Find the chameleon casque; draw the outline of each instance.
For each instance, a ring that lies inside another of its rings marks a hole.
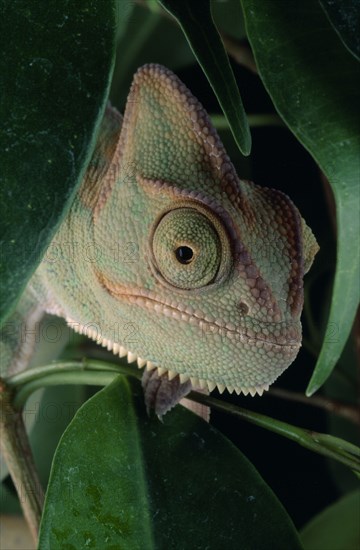
[[[26,322],[28,337],[22,338],[20,328],[2,331],[2,368],[8,374],[27,368],[34,342],[29,330],[45,312],[63,317],[71,327],[95,340],[101,345],[145,369],[146,398],[161,415],[194,388],[261,395],[294,360],[301,345],[300,317],[303,304],[303,276],[309,270],[318,247],[314,236],[289,198],[280,191],[260,187],[239,178],[208,116],[198,101],[171,71],[159,65],[151,64],[140,68],[134,77],[123,117],[109,105],[102,122],[96,148],[84,179],[68,214],[57,232],[50,248],[54,252],[45,256],[29,283],[12,318]]]

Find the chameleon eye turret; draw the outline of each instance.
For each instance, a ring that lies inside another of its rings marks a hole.
[[[193,208],[178,208],[167,213],[161,218],[153,234],[152,248],[155,266],[165,281],[179,289],[195,289],[203,287],[212,283],[216,280],[222,260],[222,248],[221,241],[216,228],[212,221],[207,216]]]

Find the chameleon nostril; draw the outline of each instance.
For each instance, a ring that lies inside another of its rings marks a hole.
[[[243,302],[239,302],[237,306],[241,313],[241,314],[245,315],[249,312],[249,308],[247,304]]]

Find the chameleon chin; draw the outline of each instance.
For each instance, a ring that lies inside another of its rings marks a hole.
[[[14,315],[26,324],[28,332],[46,311],[64,317],[72,327],[145,370],[143,382],[147,402],[161,416],[193,388],[261,395],[294,360],[301,345],[300,317],[303,304],[303,276],[310,268],[318,248],[315,238],[291,200],[280,191],[260,187],[239,178],[207,114],[199,102],[171,71],[151,63],[139,69],[134,77],[123,118],[111,105],[106,109],[93,156],[71,208],[54,238],[55,243],[76,243],[76,248],[63,245],[56,261],[43,260],[27,286]],[[22,340],[19,329],[2,335],[1,352],[3,373],[11,374],[27,367],[35,342]],[[82,253],[90,244],[99,252],[92,262]],[[125,253],[115,256],[114,249],[127,250],[129,245],[136,251],[131,262]],[[133,338],[128,338],[128,325],[133,325]]]

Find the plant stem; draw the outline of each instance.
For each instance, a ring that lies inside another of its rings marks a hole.
[[[192,392],[187,397],[195,401],[216,409],[222,411],[227,412],[244,420],[278,434],[291,440],[312,451],[327,457],[332,458],[342,463],[356,472],[360,474],[360,449],[354,445],[343,440],[327,434],[319,433],[296,426],[288,424],[279,420],[224,402],[210,396]]]
[[[250,127],[259,127],[274,126],[285,127],[285,125],[279,116],[275,114],[271,113],[266,113],[262,114],[253,114],[247,115],[248,122]],[[212,125],[213,124],[217,130],[229,130],[229,125],[226,119],[223,115],[213,114],[211,116]]]
[[[28,370],[13,376],[6,381],[16,392],[13,403],[17,406],[22,406],[30,394],[40,387],[59,384],[73,384],[77,383],[103,385],[107,384],[120,374],[141,378],[141,372],[133,366],[118,364],[112,364],[104,361],[94,360],[84,360],[82,361],[66,361]],[[265,428],[291,440],[315,452],[339,461],[356,472],[360,472],[360,449],[348,442],[330,435],[319,433],[296,426],[291,425],[281,421],[219,400],[213,397],[195,392],[191,392],[188,397],[195,401],[231,414],[256,425]]]
[[[105,361],[84,359],[80,361],[69,361],[55,362],[49,365],[28,369],[17,374],[7,379],[7,384],[12,388],[16,390],[13,401],[15,408],[22,408],[30,395],[39,388],[56,385],[79,384],[104,386],[111,382],[114,378],[120,374],[128,375],[140,378],[141,374],[137,369],[128,365],[116,364],[112,364]]]
[[[288,391],[280,388],[271,388],[269,392],[265,394],[266,396],[279,398],[306,404],[307,405],[318,407],[335,414],[343,417],[360,426],[360,411],[357,407],[343,403],[339,401],[330,399],[322,396],[316,396],[308,397],[301,393]]]
[[[35,543],[37,545],[38,532],[44,499],[44,495],[36,470],[31,449],[29,443],[24,424],[21,410],[16,410],[11,401],[12,393],[10,389],[2,379],[0,379],[0,410],[1,414],[0,423],[1,432],[0,443],[0,449],[8,468],[15,486],[24,515]]]

